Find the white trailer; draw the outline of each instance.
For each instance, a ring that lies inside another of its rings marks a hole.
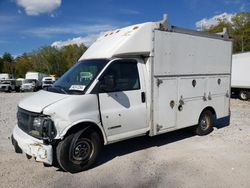
[[[232,73],[231,90],[233,95],[235,95],[239,96],[240,99],[244,100],[248,100],[250,97],[250,72],[249,74],[250,66],[250,52],[246,52],[244,53],[234,54],[232,60]]]
[[[218,35],[178,28],[170,25],[165,17],[164,21],[139,24],[108,32],[102,36],[88,49],[74,66],[46,91],[41,91],[21,101],[18,107],[18,122],[13,132],[12,140],[17,152],[21,151],[47,164],[52,164],[53,160],[57,160],[62,169],[71,172],[77,172],[88,169],[96,160],[101,151],[101,146],[138,136],[145,135],[153,136],[191,126],[198,135],[205,135],[210,133],[219,121],[229,125],[230,113],[229,105],[230,95],[231,65],[232,42],[226,33]]]

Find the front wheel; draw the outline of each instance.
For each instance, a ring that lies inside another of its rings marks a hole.
[[[8,87],[7,92],[10,93],[11,93],[11,89],[12,88]]]
[[[95,162],[100,152],[102,145],[102,143],[100,137],[98,133],[90,129],[91,130],[86,130],[76,141],[72,146],[73,139],[76,134],[72,134],[68,136],[58,144],[57,149],[56,147],[57,160],[62,169],[71,173],[74,173],[86,170],[90,168]]]
[[[201,116],[200,116],[198,125],[197,126],[195,131],[197,135],[201,136],[206,135],[212,132],[213,130],[213,118],[212,120],[213,115],[212,115],[211,111],[207,110],[203,112],[202,112]]]
[[[245,101],[248,100],[249,96],[248,98],[248,91],[242,90],[239,92],[239,97],[240,99]]]

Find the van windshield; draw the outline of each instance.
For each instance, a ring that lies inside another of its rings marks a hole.
[[[50,87],[49,86],[48,91],[69,94],[83,94],[85,90],[92,82],[100,72],[103,68],[109,61],[108,59],[93,59],[91,60],[86,60],[80,61],[77,63],[72,67],[62,76]]]

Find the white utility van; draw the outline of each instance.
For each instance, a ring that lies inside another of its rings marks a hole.
[[[232,94],[238,95],[240,99],[244,100],[248,100],[250,97],[250,72],[249,74],[250,66],[250,52],[246,52],[244,53],[234,54],[232,60],[232,77],[231,88]]]
[[[82,56],[77,63],[60,78],[46,91],[41,91],[23,100],[19,103],[17,112],[18,122],[13,132],[12,142],[17,152],[23,152],[46,164],[52,164],[56,159],[63,170],[70,172],[77,172],[88,169],[96,160],[101,151],[102,146],[123,140],[144,135],[153,136],[187,127],[193,127],[198,135],[205,135],[211,132],[215,124],[220,120],[229,120],[230,115],[229,104],[230,96],[231,60],[232,42],[226,33],[218,35],[178,28],[169,24],[165,16],[163,21],[139,24],[108,32],[99,38]]]

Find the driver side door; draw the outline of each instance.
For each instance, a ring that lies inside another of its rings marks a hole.
[[[131,59],[125,60],[116,60],[112,62],[103,74],[100,79],[101,82],[106,77],[110,76],[114,78],[115,86],[109,91],[100,91],[99,94],[100,108],[103,126],[107,136],[108,141],[113,141],[131,137],[141,134],[145,133],[148,129],[146,121],[146,109],[145,90],[145,86],[144,79],[142,79],[142,70],[138,68],[142,65],[135,60]]]

